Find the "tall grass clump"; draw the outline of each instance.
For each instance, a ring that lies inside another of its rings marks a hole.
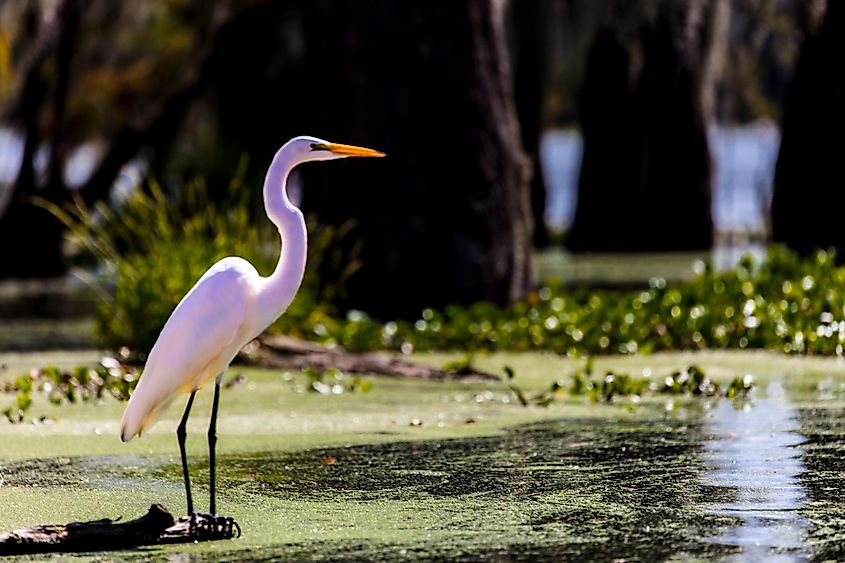
[[[278,261],[280,245],[278,232],[266,218],[255,219],[250,211],[247,188],[236,178],[230,185],[225,202],[218,204],[210,199],[202,182],[196,181],[185,186],[178,200],[168,196],[156,181],[149,181],[143,190],[135,190],[119,205],[113,207],[102,203],[89,207],[77,200],[71,207],[61,208],[44,201],[38,203],[50,210],[68,228],[68,237],[84,256],[94,257],[98,269],[98,287],[112,287],[112,291],[103,291],[94,319],[95,336],[102,345],[112,348],[126,346],[140,354],[149,351],[170,314],[184,295],[213,263],[227,256],[240,256],[251,262],[261,275],[270,275]],[[342,280],[358,266],[349,253],[343,254],[336,243],[349,229],[310,225],[309,264],[301,289],[286,313],[271,327],[271,331],[300,335],[334,314],[331,304],[343,282],[323,283],[314,272],[329,259]]]

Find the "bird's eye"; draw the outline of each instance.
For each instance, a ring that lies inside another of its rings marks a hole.
[[[326,144],[322,143],[311,143],[310,147],[312,151],[318,151],[329,150],[328,146]]]

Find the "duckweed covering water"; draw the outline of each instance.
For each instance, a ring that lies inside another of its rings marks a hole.
[[[719,403],[670,415],[653,410],[651,416],[635,420],[616,416],[594,419],[568,419],[515,426],[496,436],[318,448],[299,452],[267,452],[221,458],[221,504],[235,514],[248,517],[251,526],[244,540],[201,546],[217,559],[316,560],[480,559],[541,560],[626,558],[632,560],[721,558],[728,555],[769,556],[777,553],[789,560],[840,554],[838,507],[842,499],[825,491],[825,476],[818,480],[803,465],[818,466],[824,475],[836,468],[813,448],[801,448],[801,430],[810,434],[825,426],[826,410],[804,411],[791,427],[747,424],[754,415]],[[156,465],[124,457],[73,458],[5,464],[3,474],[17,476],[6,484],[10,487],[75,490],[84,497],[89,489],[102,489],[118,497],[131,487],[149,489],[151,483],[178,489],[180,470],[177,464]],[[169,547],[153,550],[172,553],[196,548]],[[739,438],[721,434],[725,427],[742,434]],[[195,481],[202,486],[203,474],[198,471]]]
[[[246,546],[227,544],[215,545],[231,558],[244,557],[241,547],[252,548],[249,558],[310,558],[338,560],[412,558],[457,558],[485,556],[610,558],[623,554],[635,558],[662,558],[682,550],[700,555],[737,551],[705,540],[735,520],[706,513],[698,507],[715,496],[697,477],[706,469],[697,455],[702,437],[702,424],[659,419],[650,421],[574,420],[518,426],[499,436],[326,448],[289,454],[271,453],[224,457],[220,460],[222,504],[237,514],[246,506],[269,508],[265,518],[274,519],[286,507],[298,515],[298,526],[314,537],[308,541],[285,542],[285,530],[273,525],[274,535],[268,538],[250,537]],[[140,483],[144,468],[125,471],[122,465],[138,466],[132,458],[81,458],[6,463],[3,474],[14,475],[7,486],[80,489],[107,488],[114,494]],[[152,481],[179,483],[180,468],[175,464],[152,469]],[[346,528],[353,537],[342,539]]]
[[[416,537],[405,546],[410,557],[454,557],[488,555],[613,558],[614,553],[643,558],[662,558],[683,548],[703,553],[720,550],[689,536],[690,526],[708,535],[728,521],[689,508],[703,501],[706,491],[694,476],[705,469],[695,457],[702,428],[675,421],[653,421],[634,424],[608,420],[572,420],[519,426],[500,436],[424,442],[405,442],[311,451],[289,456],[264,455],[228,460],[223,477],[227,490],[319,503],[377,504],[389,509],[390,505],[410,503],[426,518],[410,520],[405,531]],[[328,454],[336,461],[328,465],[323,461]]]
[[[278,374],[250,369],[247,384],[224,392],[220,424],[220,508],[238,518],[246,534],[238,541],[190,546],[174,546],[114,554],[116,558],[186,557],[221,560],[426,560],[699,559],[780,557],[786,560],[840,558],[843,552],[841,474],[845,435],[842,366],[816,359],[798,361],[748,354],[740,356],[698,355],[694,361],[716,377],[752,366],[759,384],[747,403],[712,397],[697,400],[647,396],[633,408],[603,401],[587,406],[583,397],[569,398],[546,408],[514,408],[501,402],[502,391],[493,391],[491,400],[476,401],[495,388],[488,384],[432,383],[379,380],[371,394],[324,395],[294,392]],[[80,404],[65,408],[68,417],[49,426],[7,425],[2,428],[0,471],[4,484],[0,489],[0,530],[38,522],[138,515],[157,500],[177,511],[184,505],[174,430],[178,411],[157,426],[147,439],[122,446],[115,435],[120,406],[112,400],[101,408]],[[208,406],[208,392],[198,397],[197,416],[189,441],[197,499],[203,509],[207,476],[203,413]],[[481,358],[480,363],[512,363],[531,391],[537,389],[553,365],[565,370],[576,362],[527,356]],[[690,358],[669,357],[596,359],[597,369],[636,372],[646,360],[656,373]],[[65,457],[48,459],[43,452],[59,452]],[[413,416],[424,422],[420,427],[408,424]]]

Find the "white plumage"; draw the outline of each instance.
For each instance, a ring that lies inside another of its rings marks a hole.
[[[276,154],[266,176],[263,191],[265,209],[270,220],[278,227],[282,241],[282,249],[277,267],[270,277],[262,277],[250,263],[239,257],[227,257],[213,265],[184,297],[171,314],[152,349],[140,380],[129,401],[121,423],[121,439],[125,442],[145,432],[179,395],[191,394],[177,434],[179,439],[189,512],[193,512],[185,449],[185,427],[195,392],[209,381],[216,378],[215,397],[209,433],[211,485],[211,511],[214,512],[214,468],[216,436],[216,417],[221,375],[242,347],[257,336],[287,309],[302,282],[307,252],[307,234],[303,215],[289,200],[286,191],[287,176],[294,167],[308,161],[328,160],[353,156],[385,156],[370,149],[332,143],[313,137],[296,137],[284,145]]]

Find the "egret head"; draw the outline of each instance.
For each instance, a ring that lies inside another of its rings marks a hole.
[[[355,146],[329,142],[315,137],[301,136],[292,139],[284,145],[283,150],[292,154],[297,161],[302,162],[329,160],[351,157],[385,157],[384,153],[371,149]]]

